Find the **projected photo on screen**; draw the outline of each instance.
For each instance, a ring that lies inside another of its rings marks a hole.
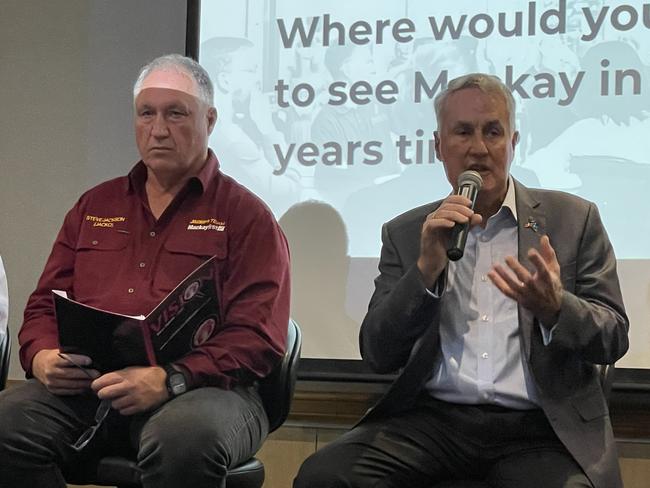
[[[380,225],[410,208],[445,197],[452,189],[435,154],[432,134],[436,127],[432,98],[455,76],[478,71],[497,75],[511,88],[517,102],[516,123],[522,135],[510,173],[525,185],[572,192],[597,204],[619,260],[634,260],[636,270],[647,270],[650,253],[650,220],[645,195],[650,186],[650,27],[642,7],[637,2],[603,1],[561,1],[459,0],[452,2],[421,0],[326,1],[270,0],[233,2],[201,1],[199,59],[214,79],[219,120],[210,141],[225,170],[267,202],[286,231],[292,250],[294,285],[292,314],[305,329],[304,356],[324,358],[359,358],[357,335],[372,290],[380,248]],[[623,290],[637,285],[621,271]],[[628,310],[631,319],[647,310],[647,299],[638,311]],[[648,290],[646,277],[639,284]]]

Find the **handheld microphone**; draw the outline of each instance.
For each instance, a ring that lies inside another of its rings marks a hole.
[[[461,173],[458,178],[458,187],[457,194],[467,197],[471,200],[470,208],[473,209],[475,204],[478,193],[482,185],[482,178],[478,172],[472,170],[468,170]],[[450,242],[447,251],[447,255],[450,260],[455,261],[459,260],[463,255],[469,228],[469,222],[464,224],[456,223],[452,230]]]

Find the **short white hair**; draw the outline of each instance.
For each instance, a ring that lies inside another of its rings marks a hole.
[[[183,73],[188,75],[196,82],[199,94],[199,98],[209,106],[213,108],[214,102],[214,90],[212,82],[207,72],[198,62],[191,58],[177,54],[168,54],[157,58],[142,67],[134,84],[133,91],[133,98],[135,99],[141,90],[143,82],[148,75],[155,71],[173,71]]]
[[[513,96],[510,90],[497,76],[480,73],[472,73],[455,78],[448,83],[446,89],[440,92],[434,99],[434,106],[438,127],[441,127],[442,117],[442,112],[447,98],[452,94],[458,91],[469,88],[477,88],[485,93],[490,94],[496,93],[501,95],[505,100],[509,118],[510,130],[514,132],[515,128],[516,104]]]

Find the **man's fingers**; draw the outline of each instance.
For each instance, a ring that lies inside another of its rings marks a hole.
[[[98,391],[109,386],[119,384],[124,380],[123,376],[115,372],[111,372],[100,376],[92,382],[92,387],[94,391]]]
[[[434,214],[442,210],[449,210],[464,214],[468,216],[472,214],[473,210],[468,206],[461,203],[456,203],[444,202],[434,213]]]
[[[512,277],[501,265],[497,264],[488,274],[488,276],[498,289],[508,297],[516,300],[518,295],[519,288],[521,287],[519,282]]]
[[[474,213],[472,210],[466,207],[457,205],[449,205],[447,206],[441,207],[434,212],[427,217],[434,220],[439,219],[446,219],[462,223],[468,222]]]
[[[447,197],[444,201],[441,206],[447,205],[454,204],[460,205],[466,208],[469,208],[471,204],[471,200],[465,196],[456,194],[452,194]]]
[[[532,263],[536,268],[538,277],[545,283],[552,284],[552,278],[551,273],[549,267],[549,262],[545,261],[541,254],[535,250],[531,250],[529,253],[529,258]]]
[[[102,400],[107,399],[111,401],[111,407],[122,415],[131,415],[142,410],[138,404],[137,397],[134,393],[129,391],[119,384],[106,387],[97,392],[98,397]]]
[[[527,284],[531,281],[532,277],[530,273],[517,259],[512,256],[507,256],[505,259],[506,263],[516,276],[517,280],[516,281],[513,277],[512,281],[514,285],[518,289]]]
[[[456,223],[455,221],[446,219],[439,219],[432,225],[433,229],[434,229],[438,227],[449,228],[453,228]]]
[[[535,313],[545,323],[552,323],[559,309],[558,287],[561,288],[558,275],[559,269],[554,251],[545,236],[541,243],[543,248],[541,253],[533,249],[528,252],[528,257],[536,270],[532,275],[515,257],[509,256],[504,259],[510,271],[503,266],[496,263],[488,275],[493,283],[502,293]],[[544,252],[549,259],[545,259]]]
[[[505,282],[499,275],[496,271],[493,270],[488,273],[488,277],[497,288],[505,295],[512,298],[512,291]]]
[[[79,368],[69,365],[63,367],[56,370],[56,377],[63,379],[83,379],[89,382],[96,378],[99,373],[95,370],[83,370]]]
[[[90,384],[91,380],[85,377],[84,378],[74,379],[68,379],[54,378],[46,384],[46,388],[52,393],[58,395],[72,395],[86,393],[90,390]]]
[[[133,415],[142,411],[143,409],[139,406],[137,404],[133,404],[126,407],[120,408],[122,409],[117,409],[121,415],[126,416],[128,416]]]
[[[96,379],[100,377],[101,375],[101,374],[98,370],[92,369],[88,369],[86,370],[93,379]]]
[[[72,362],[80,366],[90,366],[92,363],[92,359],[85,355],[76,354],[68,353],[59,353],[61,355],[68,358]]]
[[[135,401],[131,396],[125,395],[116,398],[111,401],[111,407],[116,410],[123,414],[123,410],[126,409],[135,407]]]
[[[91,385],[92,388],[97,394],[100,399],[114,399],[128,394],[129,390],[129,384],[123,381],[115,382],[111,382],[103,386],[99,382],[104,379],[105,375],[98,380],[95,380]]]
[[[434,223],[438,223],[441,221],[448,221],[453,223],[459,223],[463,224],[469,221],[470,217],[454,211],[448,210],[442,210],[437,212],[431,219],[430,222]]]
[[[553,247],[551,246],[549,236],[545,235],[540,238],[540,248],[541,254],[544,259],[547,263],[557,262],[556,254]]]

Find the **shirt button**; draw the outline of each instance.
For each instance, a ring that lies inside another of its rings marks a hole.
[[[486,275],[482,275],[481,278],[480,278],[482,282],[486,282],[487,281],[487,277]]]
[[[140,262],[139,265],[140,268],[144,268],[146,265],[146,263],[144,262]]]
[[[484,359],[488,359],[489,356],[487,352],[485,352],[480,356]]]
[[[128,291],[129,295],[130,294],[134,293],[134,289],[133,288],[129,288]]]
[[[485,315],[485,314],[481,316],[481,321],[482,321],[486,322],[490,320],[489,319],[488,315]]]
[[[154,231],[152,231],[148,234],[152,237],[155,237],[156,236],[156,232]]]
[[[98,241],[97,240],[93,240],[92,243],[92,245],[97,245],[98,243]]]

